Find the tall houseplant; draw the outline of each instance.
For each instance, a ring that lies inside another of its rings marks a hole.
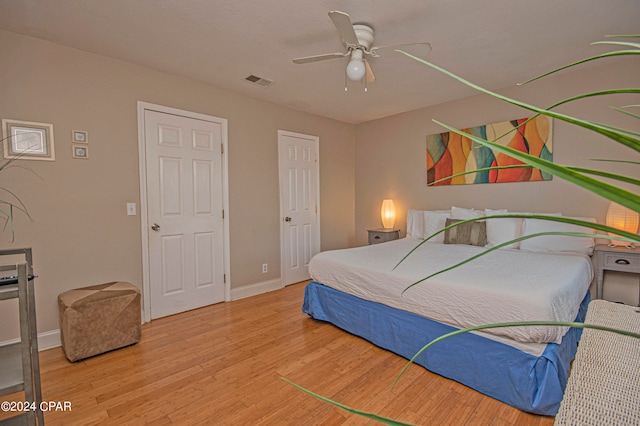
[[[516,159],[524,164],[518,167],[536,167],[609,200],[622,205],[640,214],[640,194],[623,188],[620,184],[636,188],[640,185],[640,180],[631,176],[627,176],[594,169],[555,164],[463,132],[443,123],[433,120],[448,130],[462,135],[481,145],[486,146]],[[592,97],[616,94],[640,94],[640,88],[624,88],[593,92],[570,98],[546,108],[540,108],[485,89],[431,63],[399,50],[407,56],[451,77],[470,87],[490,96],[531,111],[536,114],[548,116],[586,129],[601,135],[630,149],[629,159],[606,159],[598,161],[611,161],[622,162],[640,166],[638,155],[640,151],[640,133],[555,112],[554,108],[562,104]],[[424,240],[425,242],[447,229],[470,221],[504,217],[531,217],[539,219],[564,222],[595,229],[603,234],[560,233],[564,235],[583,236],[611,239],[608,233],[614,233],[617,240],[640,243],[640,235],[618,230],[607,226],[579,220],[554,216],[536,215],[493,215],[455,223]],[[397,377],[396,382],[414,359],[434,344],[453,335],[481,329],[527,325],[560,325],[574,327],[599,329],[639,338],[638,334],[589,324],[552,322],[541,322],[489,324],[459,330],[440,337],[426,344],[407,364]],[[524,84],[555,72],[587,62],[605,58],[640,55],[640,43],[625,41],[601,41],[593,44],[606,44],[618,47],[618,50],[584,59],[535,78]],[[384,424],[401,425],[407,424],[345,406],[309,391],[284,379],[298,388],[324,401],[335,405],[352,413],[376,420]],[[558,233],[540,233],[510,241],[486,251],[446,270],[439,271],[435,275],[469,262],[489,252],[523,239]],[[614,109],[619,112],[640,120],[640,116],[630,111],[640,106],[635,104]],[[609,37],[631,39],[640,38],[640,35],[620,35]],[[428,279],[431,275],[413,284],[410,287]],[[618,185],[609,183],[601,178],[619,183]],[[411,251],[401,261],[410,256]],[[499,169],[503,167],[492,167],[491,169]]]

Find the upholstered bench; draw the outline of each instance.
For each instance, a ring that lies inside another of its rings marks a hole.
[[[141,336],[141,325],[140,290],[135,286],[126,282],[112,282],[104,284],[76,289],[61,293],[58,297],[59,315],[62,345],[65,354],[69,361],[75,361],[137,343]]]

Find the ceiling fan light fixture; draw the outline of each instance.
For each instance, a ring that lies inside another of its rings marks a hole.
[[[380,46],[374,46],[374,30],[369,24],[353,24],[349,15],[346,13],[334,10],[329,13],[329,17],[333,23],[340,37],[345,50],[341,54],[340,52],[301,57],[293,59],[294,64],[303,64],[312,62],[343,58],[349,56],[349,61],[344,73],[345,85],[345,91],[348,90],[347,86],[348,80],[357,82],[364,80],[364,91],[367,92],[367,85],[376,81],[376,77],[368,60],[371,57],[376,58],[380,58],[379,50],[418,45],[427,46],[429,53],[431,50],[431,45],[425,42],[419,43],[399,44]]]
[[[366,70],[364,62],[362,56],[362,50],[357,49],[352,52],[352,56],[350,61],[347,66],[346,73],[349,79],[353,81],[360,81],[365,76]]]

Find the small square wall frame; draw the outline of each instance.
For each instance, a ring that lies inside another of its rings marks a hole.
[[[73,130],[72,133],[72,142],[75,143],[88,143],[88,133],[87,131],[77,130]]]
[[[72,154],[73,158],[80,159],[88,159],[89,157],[89,150],[88,146],[84,145],[73,145],[72,148]]]

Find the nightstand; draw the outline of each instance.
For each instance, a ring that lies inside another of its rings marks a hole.
[[[602,300],[603,291],[604,270],[618,271],[638,274],[640,277],[640,248],[629,249],[624,247],[611,247],[606,244],[599,244],[595,246],[593,258],[597,276],[597,298]]]
[[[367,230],[368,234],[368,244],[376,244],[399,239],[399,230],[390,228],[381,228],[375,229]]]

